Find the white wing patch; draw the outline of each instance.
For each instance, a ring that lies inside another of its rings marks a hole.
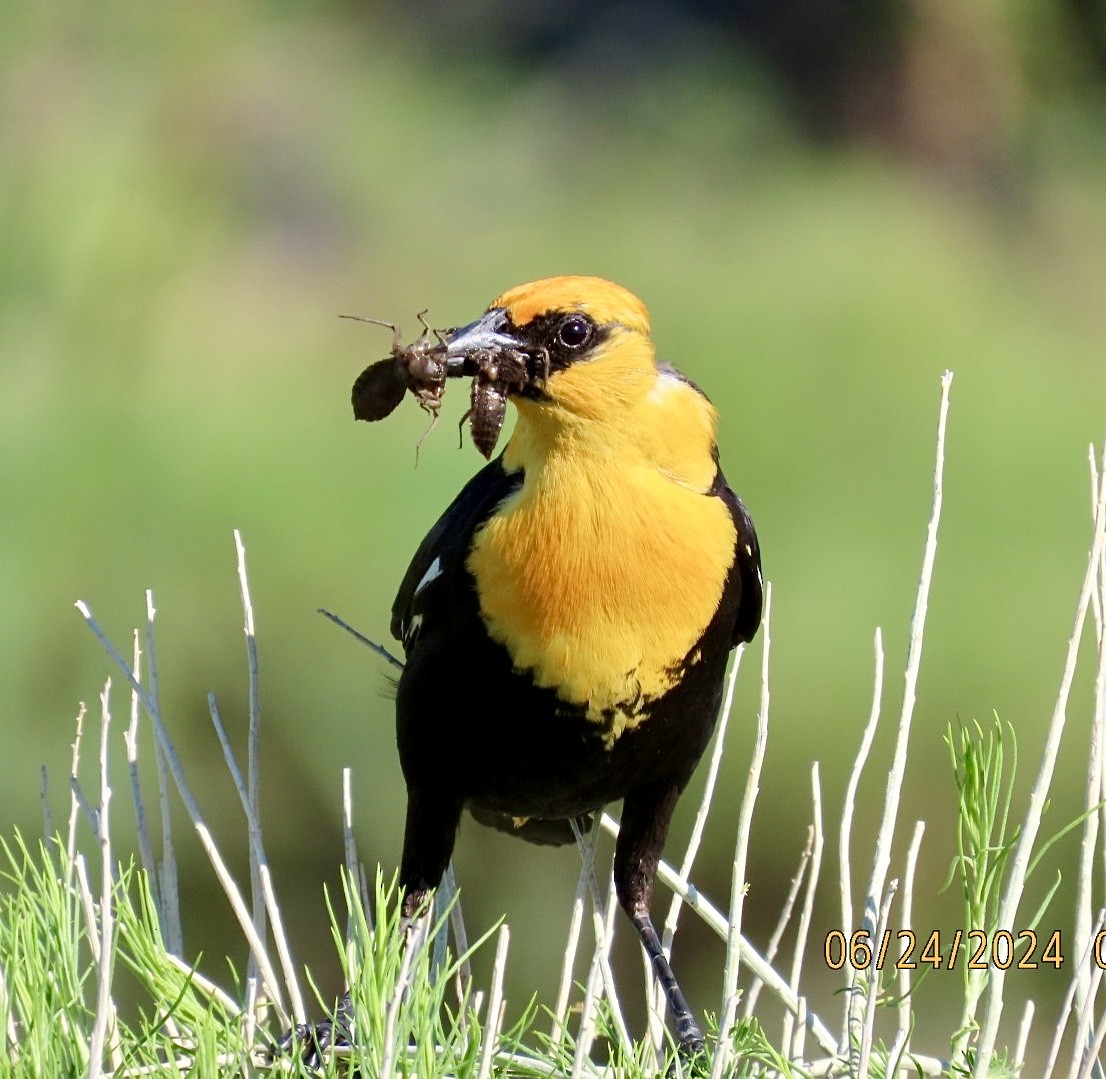
[[[439,557],[435,557],[431,564],[419,582],[414,591],[413,596],[418,596],[421,591],[434,580],[441,575],[442,571],[441,562]]]

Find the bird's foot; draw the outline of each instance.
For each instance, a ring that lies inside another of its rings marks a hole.
[[[705,1079],[710,1073],[711,1061],[706,1049],[705,1039],[698,1024],[689,1012],[676,1017],[677,1051],[666,1072],[666,1079]]]
[[[311,1023],[298,1024],[279,1039],[270,1054],[270,1060],[285,1056],[299,1056],[308,1067],[321,1069],[330,1049],[350,1046],[352,1042],[352,1009],[348,992],[339,1001],[333,1018]]]

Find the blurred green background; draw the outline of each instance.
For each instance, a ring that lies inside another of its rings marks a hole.
[[[951,858],[954,793],[941,738],[947,722],[998,713],[1018,730],[1026,788],[1057,685],[1089,535],[1086,444],[1103,437],[1106,395],[1106,8],[1100,0],[960,4],[957,0],[598,3],[409,4],[0,5],[0,681],[4,699],[0,810],[5,825],[40,828],[40,764],[60,815],[77,701],[95,702],[110,665],[72,607],[82,597],[124,650],[154,589],[164,710],[209,820],[244,875],[243,828],[206,711],[210,689],[244,749],[246,677],[231,528],[244,532],[258,623],[265,731],[263,797],[268,842],[298,957],[337,990],[321,887],[338,875],[341,767],[351,765],[361,855],[392,870],[399,856],[403,801],[383,665],[313,612],[324,605],[385,640],[392,594],[417,543],[480,459],[455,433],[466,395],[455,389],[414,467],[425,418],[410,400],[384,425],[354,425],[348,399],[353,377],[388,348],[388,332],[337,319],[343,311],[397,321],[410,338],[422,307],[439,327],[471,320],[506,286],[553,273],[599,273],[627,285],[651,305],[658,349],[703,386],[720,408],[723,467],[755,516],[773,589],[772,728],[751,853],[746,924],[755,941],[767,939],[806,835],[810,762],[819,760],[831,838],[809,966],[817,972],[822,934],[839,924],[832,834],[871,695],[873,630],[884,627],[887,715],[857,807],[857,844],[869,840],[880,805],[928,511],[940,373],[955,370],[942,527],[900,832],[927,820],[916,928],[959,925],[956,891],[936,895]],[[577,864],[574,851],[536,851],[466,823],[456,865],[474,926],[506,913],[514,930],[511,999],[552,991]],[[736,810],[752,736],[760,642],[747,655],[723,781],[697,880],[725,903]],[[186,947],[216,973],[243,953],[200,853],[185,841]],[[1087,673],[1079,681],[1047,830],[1074,816],[1082,795],[1091,689]],[[696,1006],[715,1007],[722,947],[690,924],[676,959]],[[948,1027],[936,978],[919,1020],[920,1044]],[[1042,874],[1075,866],[1075,839],[1058,846]],[[1072,904],[1063,892],[1045,922],[1068,931]],[[1058,980],[1034,973],[1017,984],[1039,998]],[[678,817],[670,854],[688,830],[691,798]],[[128,701],[115,691],[116,740]]]

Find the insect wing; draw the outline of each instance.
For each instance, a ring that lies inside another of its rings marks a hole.
[[[354,383],[351,397],[355,419],[373,421],[381,420],[393,412],[403,398],[407,385],[403,369],[393,356],[372,364],[364,370]]]

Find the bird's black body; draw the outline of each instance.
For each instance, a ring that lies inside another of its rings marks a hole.
[[[719,472],[714,490],[734,514],[741,546],[716,614],[672,690],[646,707],[647,718],[606,747],[601,728],[580,709],[560,700],[552,689],[536,687],[526,672],[516,671],[505,648],[489,637],[481,619],[476,587],[465,561],[474,532],[521,483],[522,475],[507,473],[498,457],[468,483],[421,544],[401,585],[393,610],[392,631],[404,644],[407,658],[397,691],[397,738],[404,775],[414,801],[428,811],[418,813],[419,829],[407,837],[402,884],[419,892],[437,884],[448,860],[462,805],[467,804],[487,824],[495,817],[557,821],[584,815],[634,792],[684,787],[713,732],[729,651],[756,631],[760,610],[759,555],[748,515]],[[515,829],[527,839],[525,826]]]

